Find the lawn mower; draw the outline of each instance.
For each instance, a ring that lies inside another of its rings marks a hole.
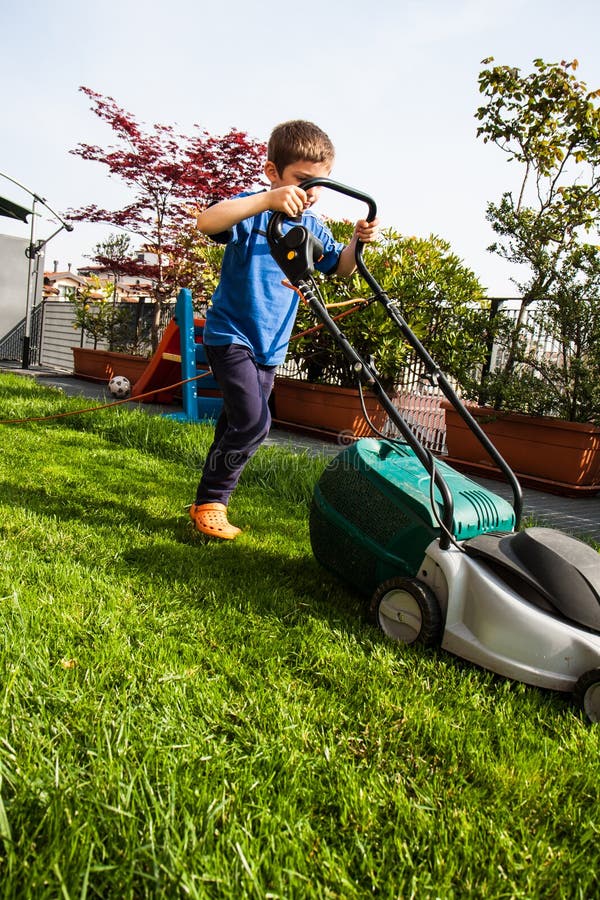
[[[366,267],[360,241],[355,251],[358,271],[422,363],[432,384],[438,387],[476,436],[512,488],[511,504],[430,454],[385,392],[372,361],[358,355],[326,308],[312,272],[323,250],[319,241],[301,224],[276,211],[271,217],[267,235],[271,253],[286,276],[309,305],[318,322],[330,332],[355,373],[360,394],[365,387],[374,393],[401,437],[394,440],[373,429],[376,437],[362,438],[340,452],[325,469],[314,490],[309,522],[312,550],[318,562],[370,599],[370,612],[388,638],[407,644],[437,645],[459,657],[506,677],[546,689],[571,693],[591,721],[600,722],[600,555],[590,546],[562,532],[540,526],[521,529],[522,493],[519,481],[401,315],[397,301],[390,299]],[[376,217],[376,204],[367,194],[325,178],[305,180],[302,189],[323,186],[367,204],[369,222]]]

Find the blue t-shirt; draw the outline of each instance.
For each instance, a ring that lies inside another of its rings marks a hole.
[[[220,281],[207,312],[203,338],[206,345],[241,344],[251,349],[257,362],[262,365],[278,365],[284,361],[298,306],[298,294],[281,283],[286,276],[271,255],[266,235],[268,222],[272,213],[267,211],[237,223],[231,230],[224,253]],[[316,235],[323,245],[325,254],[316,266],[321,272],[328,273],[335,269],[344,245],[335,241],[330,231],[316,215],[309,210],[302,214],[301,223]],[[284,232],[298,221],[283,224]],[[245,193],[238,196],[249,196]]]

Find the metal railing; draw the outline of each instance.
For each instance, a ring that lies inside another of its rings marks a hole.
[[[26,321],[24,317],[5,335],[0,340],[0,361],[22,361]],[[43,303],[33,308],[30,318],[30,330],[29,363],[35,365],[39,364],[39,358],[43,328]]]

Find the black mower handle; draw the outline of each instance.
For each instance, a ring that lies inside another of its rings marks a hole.
[[[368,207],[367,221],[370,222],[376,218],[377,210],[376,204],[373,198],[366,194],[352,187],[339,183],[327,178],[323,178],[315,177],[302,182],[299,186],[302,190],[307,191],[312,187],[323,186],[348,196],[365,203]]]
[[[366,204],[368,208],[367,221],[371,222],[376,218],[377,208],[374,199],[365,193],[354,188],[323,177],[315,177],[302,182],[299,186],[302,190],[306,191],[313,187],[326,187],[338,193],[343,194]],[[272,250],[283,239],[283,222],[290,219],[285,212],[274,211],[270,219],[267,230],[268,240]],[[357,267],[362,274],[369,280],[370,273],[365,269],[362,257],[364,243],[358,239],[355,250],[355,256]]]
[[[299,186],[302,190],[307,191],[313,187],[322,186],[351,197],[365,203],[368,207],[367,221],[371,222],[375,219],[377,212],[376,204],[373,198],[366,194],[356,189],[327,178],[315,177],[302,182]],[[270,221],[270,226],[275,239],[283,237],[282,224],[289,217],[286,213],[280,212],[274,212]]]

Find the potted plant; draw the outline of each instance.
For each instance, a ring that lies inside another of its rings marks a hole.
[[[130,351],[139,350],[142,340],[141,330],[132,323],[131,313],[137,309],[133,304],[115,304],[112,295],[113,285],[103,288],[96,276],[92,276],[87,286],[71,300],[75,311],[73,328],[78,329],[92,342],[92,346],[72,347],[74,362],[74,373],[79,376],[99,381],[108,381],[116,374],[126,376],[133,385],[148,364],[147,355]],[[97,344],[105,344],[100,349]]]
[[[549,65],[536,59],[533,72],[525,77],[516,69],[500,65],[482,71],[479,82],[487,101],[476,113],[481,123],[477,134],[506,151],[509,161],[521,163],[521,176],[516,191],[504,193],[499,204],[489,203],[487,216],[498,238],[490,249],[518,267],[522,278],[514,279],[522,299],[513,321],[500,314],[492,320],[490,334],[497,346],[498,365],[464,381],[465,394],[485,408],[470,410],[484,422],[484,429],[517,473],[531,482],[561,491],[598,491],[600,485],[600,251],[597,244],[600,212],[600,112],[596,103],[600,91],[591,92],[572,74],[577,62]],[[485,454],[451,410],[447,410],[447,443],[450,456],[482,467],[490,463]],[[557,431],[558,451],[554,456],[552,431]],[[459,436],[468,440],[465,448],[455,445]],[[512,426],[528,431],[513,437]]]
[[[484,353],[480,338],[487,317],[482,287],[474,275],[451,250],[447,242],[438,237],[422,238],[404,237],[391,228],[382,232],[380,243],[366,247],[364,256],[367,266],[386,293],[397,301],[401,313],[451,378],[464,379],[467,365],[483,361]],[[296,333],[290,343],[286,376],[278,376],[275,385],[275,415],[277,419],[336,432],[347,431],[357,436],[369,433],[357,394],[357,380],[342,352],[325,329],[315,330],[315,320],[309,308],[301,303],[296,324]],[[364,297],[364,281],[357,275],[348,280],[321,279],[320,289],[326,304],[350,342],[363,357],[373,359],[383,386],[390,396],[402,390],[406,367],[412,364],[412,353],[380,303]],[[366,393],[369,416],[379,428],[387,418],[374,397]],[[329,222],[335,237],[344,243],[350,239],[353,226],[347,222]],[[348,407],[348,416],[344,421],[340,415],[342,407]]]

